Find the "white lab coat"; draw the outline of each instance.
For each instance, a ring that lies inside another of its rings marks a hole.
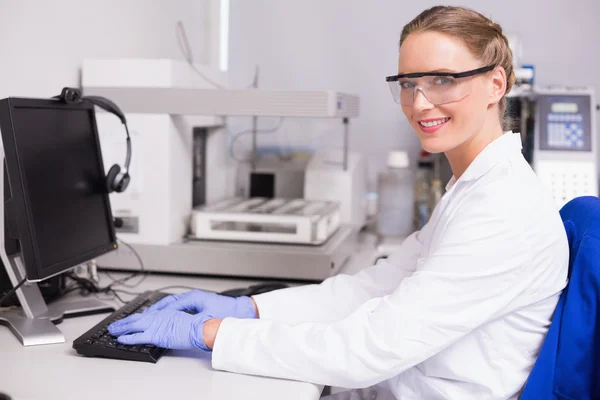
[[[386,380],[390,389],[398,399],[499,399],[516,398],[532,367],[547,330],[560,293],[566,284],[568,264],[568,240],[555,204],[521,154],[520,135],[508,132],[486,147],[458,180],[451,179],[444,195],[424,228],[408,237],[396,254],[353,276],[341,275],[330,278],[320,284],[282,290],[255,296],[261,320],[224,319],[215,341],[212,364],[215,369],[298,380],[348,388],[364,388]]]

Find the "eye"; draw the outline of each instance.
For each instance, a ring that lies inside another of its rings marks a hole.
[[[436,77],[434,80],[434,84],[437,85],[452,85],[450,84],[454,83],[454,78],[450,77],[440,76],[441,77]]]
[[[414,82],[408,81],[401,81],[400,80],[399,85],[402,89],[410,89],[415,87],[415,86]]]

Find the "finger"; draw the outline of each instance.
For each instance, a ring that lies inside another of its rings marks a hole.
[[[119,343],[127,345],[144,344],[154,344],[151,341],[150,335],[146,333],[135,333],[133,334],[124,335],[118,337],[117,340]]]
[[[144,317],[129,323],[124,324],[114,327],[109,327],[108,329],[112,336],[117,336],[133,333],[145,331],[150,325],[152,320],[153,320],[152,316],[144,316]]]
[[[179,299],[180,295],[170,295],[165,297],[146,309],[144,312],[153,311],[158,311],[163,309],[170,304],[175,302]]]
[[[198,297],[195,292],[187,292],[179,296],[178,300],[169,304],[164,308],[165,310],[186,311],[190,310],[196,312],[196,313],[202,311],[203,308],[202,303],[197,297]]]
[[[141,313],[137,313],[131,315],[127,317],[110,324],[108,328],[116,328],[136,321],[144,317]]]

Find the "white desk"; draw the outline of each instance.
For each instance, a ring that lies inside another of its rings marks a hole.
[[[64,344],[24,347],[7,327],[0,326],[0,392],[9,395],[14,400],[84,399],[88,400],[131,399],[199,399],[206,400],[257,399],[279,399],[302,400],[319,399],[323,386],[300,382],[236,374],[212,370],[210,354],[199,351],[170,351],[155,364],[108,359],[81,357],[72,347],[73,341],[109,314],[109,313],[66,319],[58,326],[67,339]],[[173,276],[151,275],[136,289],[123,289],[138,292],[173,285],[183,285],[217,291],[246,286],[259,282],[247,280],[213,279]],[[105,285],[109,282],[103,274],[101,284]],[[180,292],[186,289],[171,289],[166,292]],[[125,301],[134,296],[121,295]],[[118,278],[126,274],[113,274]],[[114,300],[116,306],[123,305]],[[132,283],[140,278],[133,278]]]
[[[88,400],[133,399],[191,399],[214,400],[251,399],[272,400],[310,400],[319,398],[324,387],[308,383],[236,374],[212,370],[210,354],[199,351],[170,351],[155,364],[79,356],[72,347],[73,341],[109,314],[104,314],[66,319],[58,326],[67,338],[65,344],[23,347],[15,336],[6,327],[0,326],[0,393],[8,394],[14,400],[84,399]],[[140,292],[173,285],[182,285],[216,291],[246,286],[260,282],[255,280],[216,279],[166,275],[150,275],[137,287],[133,289],[118,287],[129,291]],[[353,273],[371,264],[375,257],[375,237],[363,235],[357,247],[357,252],[341,272]],[[102,273],[101,286],[111,282]],[[171,289],[164,291],[176,293],[187,289]],[[134,297],[123,294],[123,299],[128,300]],[[116,279],[128,274],[113,274]],[[123,305],[115,300],[113,304],[119,307]],[[134,283],[140,278],[134,278],[128,283]]]

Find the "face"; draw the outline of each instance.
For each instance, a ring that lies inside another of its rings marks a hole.
[[[455,101],[438,105],[432,105],[421,91],[417,90],[412,106],[403,105],[402,109],[418,136],[424,149],[431,153],[450,152],[468,145],[470,141],[476,140],[478,135],[489,122],[489,118],[495,118],[499,125],[497,110],[495,115],[491,109],[505,95],[502,89],[503,81],[494,78],[499,72],[497,68],[489,73],[459,79],[461,85],[469,85],[468,93]],[[399,74],[423,72],[445,72],[458,73],[484,67],[481,61],[477,60],[460,40],[437,32],[425,32],[410,34],[401,45],[399,57]]]

